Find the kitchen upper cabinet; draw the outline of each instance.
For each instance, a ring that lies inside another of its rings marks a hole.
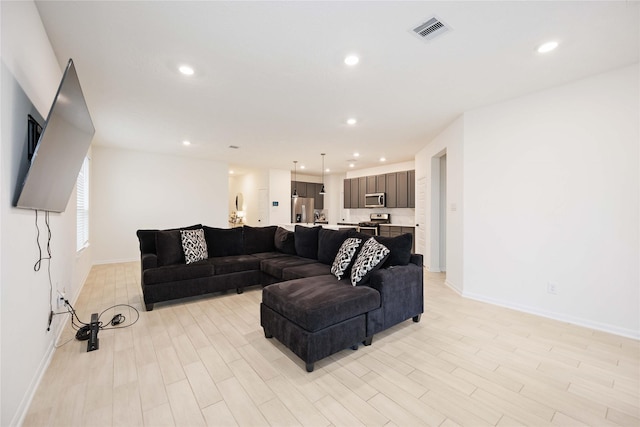
[[[380,193],[386,193],[386,175],[382,174],[381,175],[377,175],[375,176],[376,180],[376,188],[375,192]]]
[[[366,179],[366,193],[376,193],[377,189],[376,176],[367,176]]]
[[[351,204],[351,179],[344,179],[343,182],[343,204],[345,209],[348,209],[352,207]]]
[[[297,181],[295,184],[297,189],[298,196],[301,197],[307,197],[307,185],[306,183]]]
[[[397,173],[390,173],[386,175],[386,207],[391,208],[397,208]]]
[[[359,177],[358,180],[359,195],[358,196],[358,208],[364,208],[365,206],[365,195],[367,192],[366,186],[367,182],[367,177]]]
[[[314,208],[317,209],[324,209],[324,195],[321,195],[320,192],[322,188],[322,184],[317,182],[314,186]],[[309,188],[309,184],[307,184],[307,189]]]
[[[354,178],[350,180],[351,192],[351,208],[358,208],[359,206],[359,191],[358,178]]]
[[[415,170],[412,170],[408,171],[408,184],[409,208],[415,208]]]
[[[401,208],[405,208],[409,207],[408,177],[408,171],[404,171],[402,172],[397,172],[396,191],[396,196],[397,198],[396,203],[396,207]]]
[[[370,193],[386,193],[386,208],[415,208],[415,170],[404,171],[349,179],[344,179],[344,208],[365,208],[365,194]]]
[[[314,183],[310,183],[297,181],[291,181],[291,189],[292,195],[295,188],[299,197],[312,198],[314,199],[314,209],[324,209],[324,196],[319,194],[323,184]]]

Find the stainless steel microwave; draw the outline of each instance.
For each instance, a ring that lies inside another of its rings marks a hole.
[[[370,193],[365,195],[365,207],[370,208],[381,208],[386,206],[385,193]]]

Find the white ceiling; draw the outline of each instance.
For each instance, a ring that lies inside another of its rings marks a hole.
[[[356,168],[377,166],[382,155],[391,163],[413,160],[415,153],[464,111],[639,62],[639,3],[635,1],[609,2],[406,2],[395,1],[307,2],[77,2],[38,1],[37,6],[61,67],[73,57],[97,131],[94,144],[219,160],[237,169],[260,167],[293,169],[293,159],[306,166],[304,174],[320,174],[322,152],[326,153],[325,165],[334,172],[345,172],[354,151],[361,153]],[[410,30],[435,14],[453,29],[431,42],[420,41]],[[554,52],[544,55],[536,53],[538,44],[555,39],[561,44]],[[181,63],[191,64],[197,72],[190,78],[176,71]],[[352,52],[360,56],[360,64],[351,68],[342,62]],[[344,123],[349,116],[359,119],[355,127]],[[189,148],[181,145],[185,138],[193,142]]]

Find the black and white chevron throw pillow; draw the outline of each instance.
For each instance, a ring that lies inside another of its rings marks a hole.
[[[208,252],[203,229],[197,229],[195,230],[180,230],[183,250],[184,252],[186,264],[193,263],[208,258]]]
[[[364,244],[351,270],[351,284],[354,286],[365,284],[373,271],[380,267],[390,254],[390,250],[385,246],[379,243],[372,237],[364,243]]]
[[[331,268],[331,273],[334,275],[340,280],[347,270],[353,260],[354,256],[362,241],[360,238],[347,238],[342,244],[336,255]]]

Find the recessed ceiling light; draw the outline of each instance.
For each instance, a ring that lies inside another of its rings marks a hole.
[[[361,155],[357,152],[354,152],[353,155],[354,157],[358,157]]]
[[[330,172],[330,170],[331,169],[327,168],[326,167],[325,172]]]
[[[357,123],[357,119],[353,118],[348,118],[350,119],[347,119],[346,123],[349,125],[355,125]]]
[[[230,169],[229,174],[234,174],[234,172],[235,171],[231,170]]]
[[[181,73],[185,75],[189,75],[189,76],[194,74],[194,69],[191,67],[187,65],[182,65],[178,68]]]
[[[355,55],[348,55],[344,60],[345,64],[349,66],[354,66],[359,63],[359,57]]]
[[[305,169],[305,166],[303,165],[300,166],[301,169]]]
[[[554,41],[550,41],[539,46],[537,50],[540,53],[547,53],[552,51],[558,47],[558,42]]]
[[[183,140],[182,143],[185,146],[190,146],[191,144],[191,142],[187,140]]]
[[[386,158],[385,157],[381,157],[380,160],[380,162],[385,162],[386,160]]]
[[[349,166],[351,168],[352,168],[356,165],[354,163],[350,163]]]

